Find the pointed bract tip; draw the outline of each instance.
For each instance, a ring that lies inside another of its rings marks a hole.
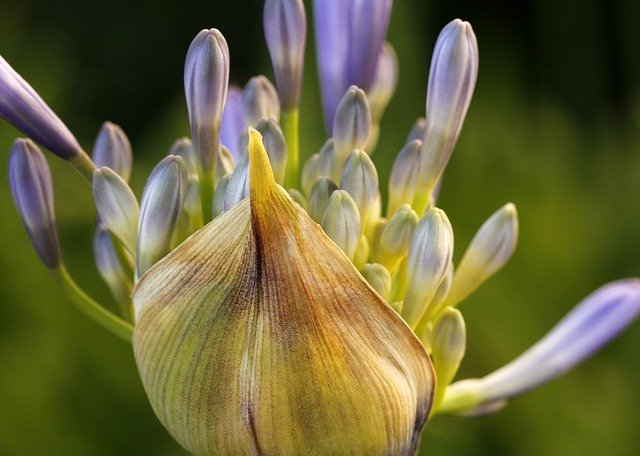
[[[252,206],[257,202],[264,200],[267,195],[275,185],[274,177],[266,150],[262,141],[262,136],[254,127],[249,127],[248,131],[249,181],[250,197]]]

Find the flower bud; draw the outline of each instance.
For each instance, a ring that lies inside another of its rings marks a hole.
[[[224,189],[224,197],[222,201],[221,212],[226,212],[238,204],[249,195],[249,167],[248,154],[244,153],[240,158],[238,163],[234,171],[229,177],[228,183]]]
[[[94,144],[92,156],[94,164],[97,168],[108,167],[117,173],[127,183],[131,174],[132,164],[132,152],[129,140],[121,127],[110,122],[104,122],[101,128]]]
[[[441,400],[447,387],[455,377],[466,350],[466,329],[464,319],[461,313],[456,308],[448,307],[443,312],[434,326],[430,344],[432,349],[431,352],[438,383],[436,393],[436,405]]]
[[[370,87],[366,92],[374,125],[379,122],[387,106],[397,87],[398,73],[398,60],[395,52],[392,46],[388,43],[384,43],[381,49],[376,67],[373,80]]]
[[[94,172],[93,183],[93,196],[97,211],[101,221],[110,232],[114,234],[126,249],[135,257],[138,231],[139,206],[135,196],[125,181],[116,172],[109,168],[103,167]]]
[[[295,203],[299,204],[304,210],[307,210],[307,201],[303,194],[299,190],[292,188],[288,188],[287,191],[289,195]]]
[[[335,190],[331,196],[324,214],[321,225],[324,231],[346,255],[351,260],[353,260],[360,237],[361,224],[360,215],[356,204],[347,191],[343,190]]]
[[[431,208],[416,226],[407,259],[407,289],[403,305],[403,317],[412,328],[418,324],[428,307],[446,273],[448,265],[451,261],[453,250],[453,234],[451,225],[444,211],[437,208]]]
[[[212,210],[212,214],[214,218],[221,214],[223,211],[224,205],[225,203],[226,191],[231,175],[232,174],[228,174],[219,179],[214,194],[213,206]]]
[[[426,131],[424,136],[419,179],[420,191],[425,195],[430,195],[447,164],[459,135],[476,84],[478,65],[478,51],[476,38],[469,23],[456,19],[445,26],[438,37],[433,54],[428,83],[426,109]]]
[[[419,218],[409,205],[403,205],[388,222],[381,234],[379,244],[379,256],[378,260],[390,270],[393,271],[407,254],[409,249],[415,228],[419,221]]]
[[[336,184],[331,179],[324,177],[318,179],[311,189],[307,204],[307,212],[312,219],[318,223],[321,223],[331,197],[333,193],[337,188]]]
[[[305,195],[309,195],[310,192],[313,185],[316,181],[319,176],[318,169],[319,153],[315,153],[308,158],[303,167],[301,174],[301,189]]]
[[[364,91],[355,86],[351,86],[341,100],[337,108],[334,120],[333,131],[333,138],[337,157],[339,163],[343,163],[346,159],[349,153],[354,149],[365,149],[371,133],[372,123],[371,114],[368,101]]]
[[[389,198],[387,211],[387,215],[391,216],[404,204],[410,204],[413,200],[416,190],[420,161],[422,142],[419,140],[413,140],[405,145],[395,159],[389,179]]]
[[[182,138],[174,142],[170,150],[169,155],[176,155],[181,157],[184,162],[187,175],[187,189],[184,203],[174,231],[174,236],[171,243],[172,247],[180,243],[195,231],[202,227],[204,222],[203,217],[199,182],[198,167],[198,158],[195,151],[192,146],[191,141],[187,138]],[[216,175],[226,168],[219,160],[216,169]],[[224,151],[224,146],[221,146],[218,160]]]
[[[346,454],[414,454],[433,396],[434,379],[430,360],[420,343],[392,309],[369,286],[347,258],[281,187],[277,186],[258,133],[252,129],[249,140],[250,198],[215,219],[188,239],[142,277],[132,295],[139,312],[133,339],[134,353],[145,390],[158,417],[176,439],[192,454],[333,454],[337,449]]]
[[[233,85],[229,87],[222,117],[220,140],[223,145],[227,147],[232,154],[234,159],[238,159],[242,153],[240,145],[240,138],[246,131],[247,126],[244,119],[243,108],[243,99],[242,90],[238,87]]]
[[[11,190],[14,202],[33,246],[43,263],[50,269],[57,269],[61,263],[61,253],[55,221],[52,180],[50,171],[46,160],[39,148],[30,139],[17,139],[12,145],[9,156],[8,170]]]
[[[264,147],[267,151],[274,174],[277,183],[282,185],[284,181],[286,169],[287,157],[286,145],[284,136],[278,124],[272,119],[262,119],[255,127],[262,135]]]
[[[480,379],[470,379],[455,383],[447,390],[441,409],[443,413],[452,413],[466,415],[476,415],[495,411],[499,405],[504,405],[508,399],[523,394],[552,380],[568,371],[600,349],[630,325],[640,314],[640,282],[636,278],[607,283],[587,297],[559,322],[546,336],[509,364]]]
[[[137,247],[136,252],[137,267],[136,272],[139,279],[146,271],[169,252],[171,241],[179,214],[184,203],[188,181],[185,164],[182,157],[171,155],[162,160],[153,170],[144,188],[141,201]]]
[[[304,51],[306,40],[306,18],[303,0],[266,0],[264,7],[263,24],[267,43],[273,67],[280,103],[285,110],[295,108],[299,105],[304,59]]]
[[[347,191],[356,203],[360,213],[363,230],[374,212],[378,196],[378,178],[375,166],[368,155],[364,151],[354,150],[349,156],[344,166],[340,180],[340,188]]]
[[[247,83],[243,91],[243,107],[244,117],[247,125],[254,126],[264,119],[272,119],[279,122],[280,116],[280,104],[276,90],[270,81],[264,76],[260,75],[251,78]]]
[[[382,298],[386,300],[391,289],[391,277],[388,270],[383,265],[376,263],[371,264],[365,264],[362,269],[361,272],[363,276]]]
[[[216,171],[215,175],[216,181],[221,178],[225,175],[233,172],[235,168],[235,160],[232,153],[223,145],[221,145],[218,152],[216,159],[217,164],[216,167]]]
[[[131,276],[124,266],[118,254],[108,231],[104,227],[98,226],[95,232],[93,242],[93,248],[95,263],[98,271],[101,277],[109,288],[115,300],[122,306],[129,301],[132,289],[132,285]],[[122,309],[128,314],[131,309]]]
[[[424,138],[426,130],[426,119],[423,117],[419,117],[415,122],[407,137],[405,144],[408,144],[415,140],[420,140],[421,144]]]
[[[485,281],[503,267],[512,255],[516,246],[518,234],[518,222],[515,204],[508,203],[497,211],[483,224],[474,237],[466,251],[455,272],[453,282],[447,300],[447,305],[456,305],[465,299]]]
[[[200,166],[203,171],[207,172],[213,168],[220,141],[220,132],[223,110],[228,89],[229,69],[229,52],[227,42],[221,33],[216,29],[204,30],[199,32],[192,42],[188,50],[185,63],[184,82],[193,146],[199,156]]]
[[[79,156],[87,157],[76,139],[66,126],[42,99],[32,87],[0,56],[0,115],[22,132],[58,156],[66,160],[73,160]]]

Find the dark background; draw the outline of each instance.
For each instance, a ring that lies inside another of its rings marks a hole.
[[[430,53],[440,28],[456,16],[471,22],[477,35],[480,52],[480,72],[476,91],[461,138],[446,174],[440,205],[451,219],[456,235],[456,260],[484,219],[508,200],[517,203],[521,222],[520,244],[511,263],[463,305],[470,345],[459,377],[481,376],[504,364],[535,342],[581,298],[610,279],[640,275],[640,104],[640,51],[637,37],[640,3],[630,0],[497,2],[396,0],[388,38],[396,48],[400,62],[400,85],[383,121],[380,140],[375,155],[384,189],[389,168],[414,119],[423,114]],[[173,139],[189,133],[181,81],[185,51],[200,28],[219,27],[230,44],[233,82],[243,85],[250,76],[263,72],[271,77],[262,30],[262,1],[88,1],[0,0],[0,52],[39,92],[89,150],[103,120],[118,122],[129,134],[137,160],[131,184],[139,192],[151,167],[165,154]],[[0,455],[183,455],[157,421],[144,396],[129,347],[83,317],[66,302],[32,250],[9,196],[6,178],[0,186],[0,272]],[[476,420],[437,417],[424,432],[423,453],[431,455],[640,455],[640,367],[637,354],[640,343],[640,328],[637,324],[601,353],[564,378],[516,400],[499,415]],[[58,220],[65,258],[75,278],[95,297],[110,304],[109,294],[95,272],[90,251],[94,209],[86,183],[64,163],[52,157]],[[301,133],[303,156],[314,153],[324,140],[312,43],[308,42]],[[0,150],[7,151],[17,131],[0,121]],[[0,172],[6,176],[6,158],[1,159]]]

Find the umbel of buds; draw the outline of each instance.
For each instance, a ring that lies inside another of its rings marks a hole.
[[[121,127],[107,121],[99,131],[90,160],[68,128],[6,61],[0,58],[0,114],[32,139],[16,139],[9,156],[9,179],[16,206],[38,256],[74,304],[100,325],[133,344],[134,356],[152,407],[171,435],[193,454],[415,455],[425,423],[438,414],[473,416],[496,412],[516,397],[565,373],[623,331],[640,313],[640,280],[628,279],[606,285],[588,297],[537,344],[514,361],[482,378],[455,381],[467,349],[466,324],[459,305],[508,262],[515,250],[519,228],[515,205],[507,202],[482,224],[458,264],[453,263],[454,231],[445,211],[436,205],[443,174],[461,131],[477,79],[478,47],[471,25],[456,18],[444,27],[436,43],[426,89],[426,113],[412,125],[391,169],[386,202],[380,193],[378,171],[371,156],[379,133],[379,124],[397,83],[398,61],[386,37],[392,0],[314,0],[319,72],[328,137],[320,149],[299,166],[299,118],[307,16],[302,0],[265,0],[264,27],[276,84],[263,75],[254,76],[243,86],[229,86],[229,48],[220,30],[202,29],[187,51],[184,79],[190,138],[178,138],[151,173],[139,199],[128,183],[132,162],[131,144]],[[97,268],[119,307],[119,315],[93,300],[74,282],[65,266],[56,229],[51,178],[47,162],[35,142],[71,163],[91,184],[97,212],[93,249]]]

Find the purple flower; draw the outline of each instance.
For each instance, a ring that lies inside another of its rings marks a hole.
[[[35,250],[45,265],[50,269],[55,269],[59,267],[61,262],[60,248],[55,221],[52,183],[51,174],[45,158],[37,146],[30,139],[17,139],[11,147],[9,158],[9,173],[10,185],[13,198]]]
[[[84,153],[76,139],[66,126],[26,81],[0,56],[0,115],[22,132],[63,159],[68,160]]]
[[[326,127],[331,132],[335,111],[340,100],[349,86],[356,85],[367,92],[376,76],[376,69],[388,26],[393,0],[314,0],[314,17],[318,68],[321,82]]]

